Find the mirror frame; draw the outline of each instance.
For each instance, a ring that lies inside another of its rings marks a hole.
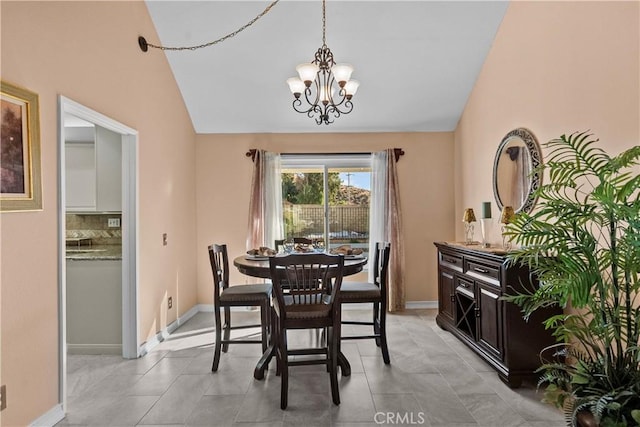
[[[532,172],[529,178],[530,185],[527,196],[521,206],[514,207],[514,211],[517,213],[522,211],[526,212],[530,212],[533,208],[538,198],[533,194],[540,186],[542,182],[542,174],[538,169],[542,161],[541,150],[538,141],[531,131],[525,128],[517,128],[507,133],[502,140],[497,150],[493,167],[493,186],[494,196],[499,210],[502,210],[504,205],[499,195],[497,177],[497,169],[500,157],[508,143],[514,138],[518,138],[523,141],[529,152],[531,160]]]

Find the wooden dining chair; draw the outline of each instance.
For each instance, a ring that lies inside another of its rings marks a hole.
[[[373,303],[373,317],[371,322],[357,321],[342,321],[342,325],[365,325],[373,327],[373,334],[363,335],[350,335],[341,337],[342,340],[371,339],[375,339],[376,345],[381,348],[383,359],[385,364],[389,364],[390,360],[386,334],[387,290],[387,282],[390,251],[390,244],[386,242],[377,242],[372,267],[374,269],[373,282],[344,282],[340,290],[340,300],[341,304],[359,303]]]
[[[221,351],[227,352],[229,344],[250,344],[261,343],[263,354],[267,349],[270,331],[270,302],[272,290],[272,285],[268,283],[261,284],[239,285],[229,286],[229,263],[226,245],[212,244],[208,249],[214,284],[214,307],[215,329],[216,336],[212,372],[218,370]],[[261,323],[248,325],[232,326],[231,321],[230,308],[236,306],[260,306]],[[261,339],[230,339],[230,331],[236,329],[257,328],[261,328]],[[221,321],[221,308],[224,312],[224,325]],[[224,337],[221,335],[224,329]]]
[[[278,365],[277,371],[281,376],[281,409],[286,409],[288,404],[288,386],[289,366],[317,364],[326,364],[329,372],[333,404],[340,404],[337,374],[337,365],[340,334],[340,308],[338,297],[343,275],[344,257],[324,254],[293,254],[288,256],[270,257],[269,262],[274,295],[274,329],[276,338],[276,358]],[[288,348],[287,331],[294,329],[317,329],[319,328],[326,330],[327,339],[319,341],[319,347],[305,348]],[[322,358],[289,358],[301,355],[320,355]]]

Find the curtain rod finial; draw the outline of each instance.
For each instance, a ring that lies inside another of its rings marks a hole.
[[[402,157],[405,153],[403,149],[399,148],[394,148],[394,152],[396,163],[399,159],[401,155]]]
[[[256,155],[257,149],[251,149],[245,153],[246,157],[251,157],[252,161],[254,161]]]

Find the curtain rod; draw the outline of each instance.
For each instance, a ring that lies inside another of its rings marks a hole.
[[[350,154],[354,155],[371,154],[371,152],[343,152],[341,153],[280,153],[287,155],[312,155],[316,154],[331,155],[339,155]],[[404,150],[400,148],[394,148],[394,154],[396,162],[398,161],[401,156],[405,154]],[[251,157],[252,161],[254,161],[256,155],[257,149],[251,149],[245,153],[246,157]]]

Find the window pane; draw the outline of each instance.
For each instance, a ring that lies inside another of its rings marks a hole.
[[[323,168],[314,170],[308,169],[285,169],[282,174],[283,196],[283,207],[285,238],[303,237],[311,239],[323,239],[325,224],[324,217],[324,183]]]
[[[346,161],[339,164],[329,162],[316,166],[309,163],[297,165],[286,165],[282,170],[282,183],[284,228],[285,232],[284,239],[299,237],[324,241],[325,248],[330,249],[345,245],[362,249],[365,255],[368,256],[369,242],[369,215],[371,168],[356,161],[351,167]],[[328,204],[325,210],[325,187],[328,191],[326,199]]]
[[[330,168],[329,175],[329,247],[333,248],[343,245],[349,245],[353,248],[361,248],[368,256],[369,238],[369,212],[370,190],[370,168]]]

